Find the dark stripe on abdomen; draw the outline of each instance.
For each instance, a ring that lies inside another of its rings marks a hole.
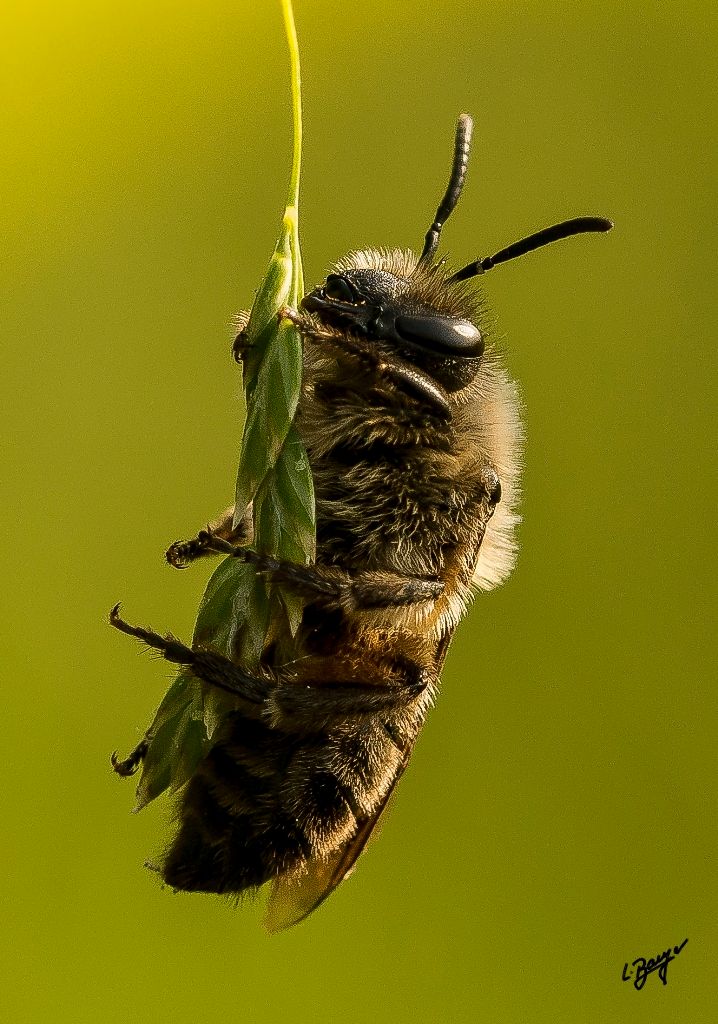
[[[180,828],[164,862],[163,875],[166,882],[178,890],[237,893],[259,885],[302,863],[309,854],[309,845],[298,823],[281,809],[279,790],[283,774],[299,743],[297,738],[240,714],[233,714],[223,729],[218,743],[210,750],[186,788],[180,809]]]

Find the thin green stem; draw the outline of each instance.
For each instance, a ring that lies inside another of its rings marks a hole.
[[[290,58],[293,123],[293,156],[290,183],[285,214],[285,224],[289,232],[293,267],[290,304],[296,305],[303,291],[303,282],[298,225],[298,211],[301,165],[302,129],[301,81],[299,48],[291,0],[280,0]]]
[[[286,35],[290,57],[294,142],[292,170],[287,205],[298,209],[301,160],[302,136],[302,117],[300,63],[299,50],[291,0],[281,0]]]

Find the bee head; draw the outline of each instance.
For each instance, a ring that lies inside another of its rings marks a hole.
[[[401,259],[404,254],[369,253],[354,254],[355,259],[375,262],[374,266],[338,266],[336,273],[329,274],[324,284],[310,292],[302,302],[303,307],[331,326],[374,341],[430,374],[450,392],[464,387],[475,373],[484,348],[484,341],[480,330],[470,319],[443,311],[423,295],[422,282],[410,274],[402,275]]]
[[[447,189],[425,238],[421,257],[399,251],[370,250],[351,254],[339,263],[323,284],[309,293],[302,301],[302,307],[333,328],[374,341],[431,376],[449,393],[467,386],[476,375],[484,349],[484,338],[472,315],[476,307],[463,283],[495,266],[555,240],[586,231],[607,231],[613,224],[604,218],[582,217],[557,224],[529,236],[488,257],[476,260],[449,276],[444,270],[444,262],[434,263],[442,227],[454,209],[461,194],[467,169],[473,123],[468,114],[461,114],[457,123],[452,168]]]

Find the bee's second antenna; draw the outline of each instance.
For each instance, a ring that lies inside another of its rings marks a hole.
[[[579,217],[547,227],[508,246],[491,256],[474,261],[452,275],[448,280],[449,282],[460,281],[483,274],[495,266],[525,254],[552,242],[569,237],[576,234],[590,232],[605,232],[613,228],[613,222],[605,218],[589,216],[590,217]]]
[[[456,206],[462,190],[467,168],[473,125],[473,121],[469,114],[461,114],[457,121],[452,169],[446,192],[436,212],[435,218],[425,237],[425,243],[419,262],[422,264],[430,261],[436,252],[442,227]]]

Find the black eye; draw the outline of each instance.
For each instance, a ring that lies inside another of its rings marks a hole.
[[[484,344],[481,332],[470,321],[450,317],[426,315],[428,316],[398,316],[395,323],[397,332],[407,342],[430,353],[448,356],[477,358],[483,354]]]
[[[338,275],[331,274],[327,278],[323,291],[325,296],[331,299],[348,303],[353,303],[356,301],[354,291],[345,277]]]

